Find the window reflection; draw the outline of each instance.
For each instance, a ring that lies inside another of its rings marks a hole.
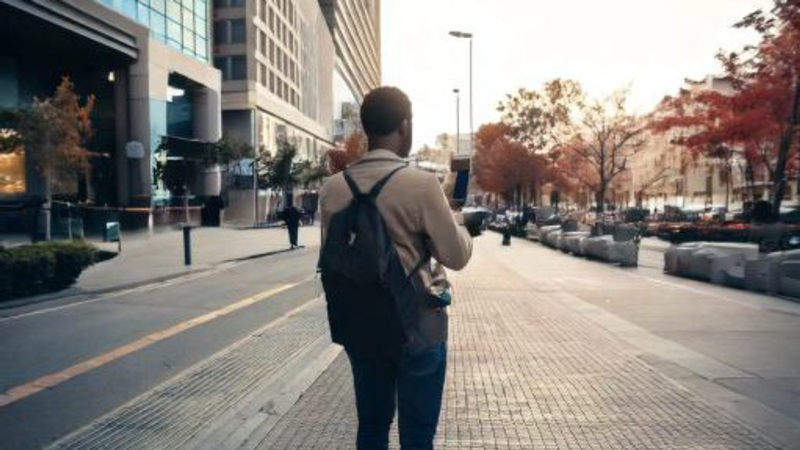
[[[24,153],[18,152],[19,153],[0,154],[0,196],[25,194],[25,162]]]

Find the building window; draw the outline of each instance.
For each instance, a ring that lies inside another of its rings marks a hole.
[[[267,5],[266,0],[262,0],[259,4],[259,17],[263,24],[267,22],[267,16],[266,18],[268,6]]]
[[[180,50],[182,49],[181,43],[182,37],[182,33],[181,26],[176,22],[168,18],[167,23],[167,34],[168,44]]]
[[[213,63],[214,63],[214,67],[222,72],[222,76],[224,80],[229,79],[227,72],[228,72],[227,63],[227,57],[215,57]]]
[[[5,196],[12,196],[25,194],[26,190],[25,156],[24,152],[15,152],[7,154],[0,154],[0,197]]]
[[[266,48],[266,34],[263,32],[259,31],[258,36],[259,36],[258,45],[258,53],[263,56],[266,56],[267,49]]]
[[[181,8],[179,3],[175,0],[167,0],[167,15],[170,19],[175,20],[180,20],[181,16]]]
[[[150,6],[152,9],[157,11],[162,14],[166,12],[166,4],[165,0],[150,0]]]
[[[207,41],[198,34],[195,37],[195,50],[198,56],[202,58],[206,58],[207,54]]]
[[[267,83],[266,76],[266,66],[263,64],[258,63],[260,64],[258,65],[259,71],[259,82],[262,86],[266,87]]]
[[[230,0],[230,7],[241,7],[245,6],[245,0]]]
[[[246,40],[246,32],[245,23],[244,19],[236,19],[230,21],[230,43],[244,43]]]
[[[270,40],[269,47],[269,58],[272,65],[275,66],[275,42],[272,40]]]
[[[215,45],[225,44],[228,43],[227,32],[227,21],[215,21],[214,24],[214,39]]]
[[[246,59],[244,55],[239,55],[230,57],[231,69],[231,80],[240,80],[247,79],[247,74]]]
[[[269,13],[269,28],[274,34],[275,30],[275,18],[274,11],[270,6]]]
[[[163,14],[153,11],[151,14],[150,23],[151,31],[155,36],[157,40],[162,41],[166,41],[166,18]]]
[[[194,15],[191,9],[184,7],[182,11],[182,24],[184,28],[189,30],[194,31]]]
[[[269,88],[270,90],[274,95],[275,91],[275,73],[272,71],[270,71],[269,80]]]

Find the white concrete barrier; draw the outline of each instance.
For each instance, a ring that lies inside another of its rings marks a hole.
[[[638,251],[639,249],[635,242],[631,241],[624,241],[622,242],[612,242],[609,246],[609,257],[608,262],[617,263],[624,267],[634,267],[638,266]]]
[[[590,233],[586,232],[569,232],[563,234],[561,243],[562,243],[561,249],[565,252],[571,253],[575,255],[582,255],[580,241],[584,239],[588,238]]]
[[[610,247],[613,242],[613,236],[607,235],[588,238],[586,241],[586,255],[603,261],[610,261]]]
[[[780,292],[782,295],[786,295],[794,297],[800,297],[800,260],[795,259],[781,261],[779,270],[780,276]]]

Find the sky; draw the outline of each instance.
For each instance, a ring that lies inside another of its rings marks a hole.
[[[631,86],[630,107],[640,113],[649,112],[664,96],[677,92],[685,78],[700,79],[710,74],[720,74],[722,70],[714,55],[721,49],[732,51],[757,42],[757,36],[750,31],[733,29],[732,25],[747,14],[761,8],[769,8],[773,0],[383,0],[382,5],[382,84],[400,87],[408,94],[413,104],[414,124],[414,148],[435,143],[435,136],[442,133],[454,134],[456,129],[456,102],[454,88],[461,90],[460,127],[462,133],[469,133],[469,41],[448,36],[450,30],[473,32],[473,110],[475,131],[482,124],[499,120],[497,105],[508,94],[522,88],[537,89],[548,80],[560,77],[578,80],[591,97],[601,97],[618,89]]]

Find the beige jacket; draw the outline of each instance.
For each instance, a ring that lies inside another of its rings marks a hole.
[[[418,264],[427,252],[449,269],[459,270],[466,266],[471,256],[472,242],[467,230],[457,223],[439,183],[434,174],[410,167],[397,172],[384,187],[377,200],[378,207],[392,237],[404,267],[408,272]],[[348,169],[350,174],[362,192],[368,192],[376,182],[405,162],[393,152],[386,150],[375,150],[368,153]],[[323,246],[325,233],[332,216],[349,205],[352,195],[342,173],[329,178],[320,191],[320,206]],[[423,336],[431,345],[447,339],[447,317],[444,309],[434,309],[420,304],[420,328]],[[432,279],[429,265],[425,265],[420,272],[423,283],[428,286]]]

